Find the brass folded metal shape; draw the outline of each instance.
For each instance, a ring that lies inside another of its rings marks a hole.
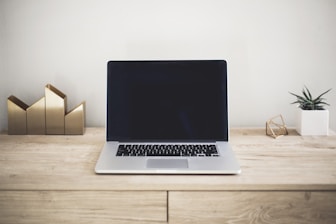
[[[41,99],[36,102],[27,109],[27,134],[34,135],[44,135],[46,132],[46,117],[45,113],[46,109],[45,104],[45,97],[42,97]]]
[[[46,124],[46,134],[61,134],[59,135],[65,134],[65,122],[66,102],[67,100],[66,95],[52,85],[48,84],[45,88],[45,92]]]
[[[65,134],[68,135],[80,135],[84,134],[85,120],[85,102],[82,102],[82,103],[69,112],[65,115]]]
[[[8,98],[7,102],[8,110],[8,134],[13,135],[22,135],[27,134],[27,111],[28,105],[23,102],[19,99],[12,95]]]
[[[65,134],[72,135],[77,135],[84,134],[85,128],[85,101],[67,113],[67,99],[66,95],[52,85],[48,84],[45,87],[45,96],[30,106],[26,104],[19,99],[12,95],[8,99],[8,134],[30,134],[34,135],[43,134],[54,134],[61,135]]]

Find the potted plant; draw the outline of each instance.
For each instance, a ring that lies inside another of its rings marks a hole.
[[[300,135],[328,135],[329,131],[329,111],[323,107],[329,104],[325,102],[325,98],[321,98],[326,94],[332,89],[330,89],[324,92],[317,97],[313,98],[308,88],[305,86],[302,91],[302,96],[289,92],[291,94],[297,98],[297,100],[291,104],[298,104],[299,109],[298,114],[298,118],[297,122],[296,129]]]

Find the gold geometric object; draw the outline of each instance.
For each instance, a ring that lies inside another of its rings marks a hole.
[[[65,115],[65,134],[68,135],[80,134],[84,134],[85,118],[85,102],[82,102],[82,103],[69,112]]]
[[[49,84],[45,86],[45,96],[30,106],[29,106],[14,96],[8,97],[8,134],[68,134],[75,135],[84,134],[85,124],[85,102],[83,102],[68,113],[66,113],[67,109],[67,99],[66,95],[52,85]]]
[[[46,134],[61,134],[59,135],[65,134],[65,123],[66,101],[66,95],[53,86],[49,84],[45,86],[45,95],[46,117]]]
[[[28,107],[29,106],[14,96],[12,94],[9,98],[8,96],[7,104],[8,108],[8,134],[13,134],[22,135],[27,134],[27,118],[26,111]]]
[[[288,131],[285,124],[284,120],[281,114],[280,114],[266,121],[266,135],[271,136],[274,138],[277,138],[281,136],[288,135]]]
[[[45,107],[45,97],[42,97],[41,99],[36,102],[27,109],[27,134],[32,135],[43,135],[46,133],[45,126],[46,128],[45,122],[46,124]]]

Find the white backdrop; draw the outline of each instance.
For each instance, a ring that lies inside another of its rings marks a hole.
[[[300,92],[305,84],[316,95],[330,88],[334,88],[326,97],[331,105],[330,109],[330,126],[336,131],[336,1],[332,0],[200,0],[132,0],[0,0],[0,130],[7,130],[7,98],[11,93],[30,105],[44,95],[44,86],[49,83],[55,86],[67,95],[69,110],[86,99],[87,126],[105,126],[106,95],[106,64],[109,59],[223,59],[228,61],[230,123],[231,127],[244,126],[264,126],[267,119],[281,113],[289,126],[293,126],[295,121],[295,106],[289,104],[295,100],[287,91]]]

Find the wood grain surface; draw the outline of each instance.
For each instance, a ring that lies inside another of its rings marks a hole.
[[[5,190],[127,190],[257,190],[336,190],[336,136],[318,137],[300,137],[294,131],[290,131],[290,135],[276,139],[266,136],[263,129],[235,129],[231,130],[230,140],[234,151],[242,168],[242,174],[233,176],[213,175],[98,175],[94,174],[94,167],[104,143],[105,133],[104,128],[87,128],[84,136],[9,136],[5,134],[0,135],[0,189]]]
[[[116,191],[31,191],[0,191],[0,223],[8,224],[13,223],[30,223],[35,224],[58,223],[133,223],[137,222],[148,223],[167,223],[167,192],[156,192],[146,191],[142,192]]]
[[[256,223],[283,224],[287,223],[304,224],[308,223],[331,224],[335,223],[336,217],[336,192],[265,192],[256,191],[252,192],[169,192],[169,223],[175,224],[190,223],[194,224],[201,223],[228,223],[233,224],[242,223]]]
[[[336,223],[336,135],[319,137],[309,136],[301,137],[293,130],[289,130],[289,135],[275,139],[265,135],[265,129],[232,129],[230,133],[230,142],[242,168],[241,175],[98,175],[94,173],[94,167],[105,141],[105,128],[88,128],[83,136],[46,135],[48,136],[28,135],[19,136],[0,134],[0,223],[8,224],[15,223],[58,223],[143,223],[292,223]]]

